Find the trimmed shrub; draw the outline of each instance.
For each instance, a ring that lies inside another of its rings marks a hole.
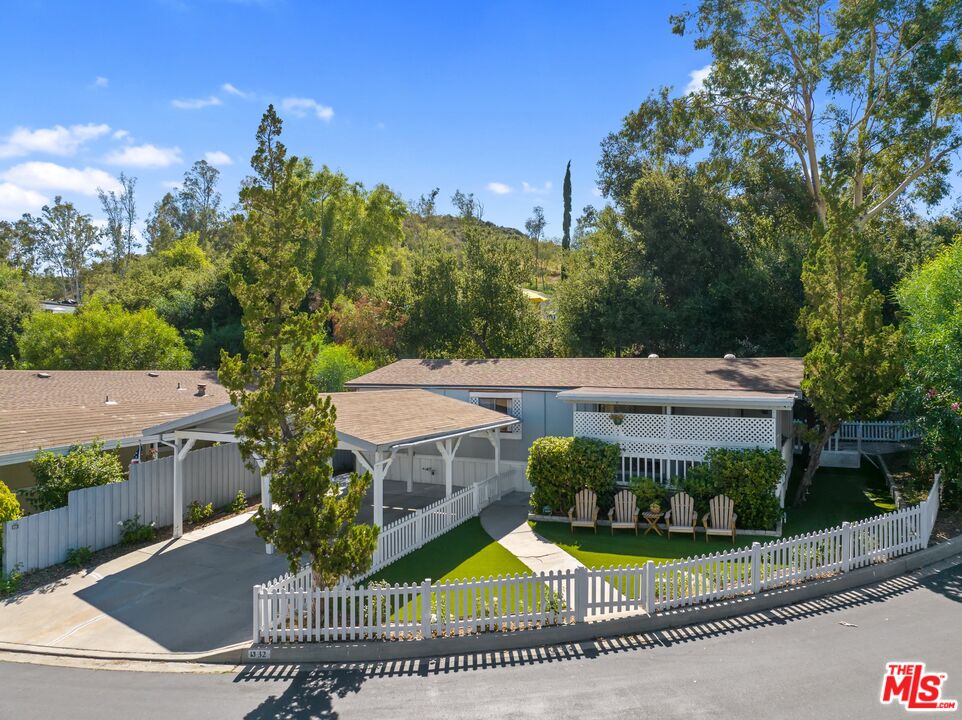
[[[559,437],[546,436],[535,440],[529,452],[527,475],[533,489],[530,502],[535,512],[541,512],[544,507],[550,507],[554,511],[565,512],[572,506],[575,494],[586,487],[594,491],[598,497],[599,506],[603,509],[610,508],[620,456],[620,446],[589,438]]]
[[[153,523],[149,524],[145,524],[141,523],[139,513],[132,518],[118,523],[121,528],[120,544],[125,545],[130,545],[153,541],[156,535],[156,531]]]
[[[785,467],[783,460],[778,450],[713,448],[706,453],[705,463],[690,468],[687,475],[679,487],[693,497],[699,516],[707,512],[710,499],[715,495],[724,494],[734,502],[738,528],[767,530],[774,527],[782,513],[778,500],[774,493]]]
[[[117,453],[104,450],[102,442],[96,442],[89,446],[76,446],[65,455],[57,455],[47,451],[39,451],[30,465],[37,483],[30,493],[30,500],[37,511],[51,510],[67,505],[69,491],[124,481],[123,470]]]
[[[22,516],[22,509],[16,495],[9,488],[6,484],[0,481],[0,559],[3,555],[3,523],[18,519]]]
[[[69,567],[80,568],[91,562],[93,555],[91,549],[87,546],[68,549],[64,563]]]
[[[642,512],[647,512],[653,503],[658,503],[662,510],[667,509],[667,503],[668,493],[667,489],[650,478],[644,477],[633,477],[629,483],[631,491],[635,494],[638,506]]]

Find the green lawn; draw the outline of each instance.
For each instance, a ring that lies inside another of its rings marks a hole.
[[[766,542],[773,538],[738,534],[735,546],[721,539],[706,540],[700,534],[696,540],[674,535],[670,541],[665,536],[634,534],[628,531],[618,531],[612,536],[609,528],[599,528],[597,533],[579,528],[572,533],[566,523],[531,522],[537,533],[558,545],[589,567],[595,568],[623,565],[643,564],[650,559],[657,563],[673,559],[724,551],[748,545],[755,541]],[[853,521],[893,510],[894,506],[885,486],[884,478],[878,470],[866,462],[860,470],[823,468],[817,473],[813,487],[805,504],[798,508],[790,508],[783,532],[784,537],[835,526],[846,520]],[[795,489],[792,485],[787,496],[789,502]]]
[[[414,552],[404,557],[375,574],[370,580],[384,580],[392,584],[419,583],[427,577],[436,582],[440,580],[467,579],[530,572],[525,565],[485,532],[477,518],[473,518]]]

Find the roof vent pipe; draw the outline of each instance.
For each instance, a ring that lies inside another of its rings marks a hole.
[[[659,355],[655,353],[652,353],[648,355],[648,359],[658,359],[659,357]]]
[[[724,355],[724,359],[730,361],[734,360],[736,359],[736,355],[731,353],[728,353]]]
[[[202,397],[206,395],[207,384],[202,383],[197,383],[197,391],[196,396]]]

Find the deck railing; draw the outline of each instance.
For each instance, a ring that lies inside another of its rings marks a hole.
[[[734,550],[662,563],[599,569],[578,568],[573,570],[436,583],[426,578],[422,583],[368,588],[347,585],[330,590],[315,589],[307,575],[303,582],[270,584],[254,587],[253,638],[255,643],[312,642],[384,639],[411,640],[471,633],[528,630],[561,624],[601,621],[626,614],[653,614],[793,585],[878,563],[927,547],[939,508],[939,480],[937,476],[925,501],[918,505],[829,529]]]

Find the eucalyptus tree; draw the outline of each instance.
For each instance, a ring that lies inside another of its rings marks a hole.
[[[133,226],[137,220],[135,190],[137,179],[121,173],[118,180],[122,188],[119,193],[112,190],[106,193],[101,187],[97,190],[102,209],[106,217],[107,223],[106,233],[110,241],[109,251],[114,270],[122,275],[126,272],[128,261],[137,244]]]

